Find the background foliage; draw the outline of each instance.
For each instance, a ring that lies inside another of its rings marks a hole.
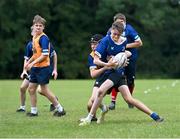
[[[77,1],[69,0],[50,0],[46,1],[42,0],[25,0],[27,1],[19,0],[0,0],[0,72],[0,78],[19,78],[19,76],[22,71],[24,49],[27,42],[31,39],[30,32],[30,28],[32,24],[33,17],[37,14],[39,14],[47,20],[46,30],[45,31],[51,40],[58,54],[58,66],[59,78],[66,78],[70,79],[81,78],[79,79],[89,78],[89,74],[87,66],[87,56],[90,51],[88,42],[92,34],[99,33],[105,35],[109,27],[111,26],[113,17],[117,12],[123,12],[127,17],[127,22],[131,24],[139,33],[143,41],[143,47],[139,49],[139,58],[137,66],[137,72],[140,77],[157,77],[180,78],[180,51],[180,38],[179,40],[180,32],[179,26],[180,16],[180,9],[179,0],[149,0],[148,2],[144,2],[144,0],[138,0],[134,1],[130,0],[75,0]]]

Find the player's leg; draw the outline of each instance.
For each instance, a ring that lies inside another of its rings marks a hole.
[[[37,92],[41,95],[45,97],[46,97],[45,94],[42,93],[42,88],[41,90],[40,84],[37,89]],[[50,106],[50,111],[54,111],[56,109],[54,105],[51,103]],[[57,95],[56,98],[58,101]]]
[[[21,104],[20,107],[15,111],[20,112],[25,112],[25,105],[26,95],[26,91],[29,85],[29,80],[25,79],[24,79],[20,87],[20,100]]]
[[[131,94],[132,95],[133,95],[135,84],[134,82],[135,78],[136,64],[136,60],[132,60],[132,58],[129,62],[128,66],[125,68],[125,72],[127,80],[127,84],[130,92]],[[130,108],[133,108],[134,106],[132,104],[128,104],[129,109]]]
[[[144,104],[140,101],[132,97],[132,95],[131,95],[127,85],[122,85],[118,88],[122,95],[122,96],[126,102],[131,104],[140,110],[147,114],[153,119],[158,122],[162,122],[163,120],[163,118],[160,118],[159,115],[154,112],[150,109]]]
[[[92,118],[96,112],[102,101],[103,97],[104,97],[106,92],[113,86],[113,82],[111,80],[107,79],[99,88],[97,91],[97,97],[95,99],[91,109],[87,117],[85,119],[87,120],[85,120],[78,125],[83,126],[89,124],[90,124]]]
[[[89,100],[88,101],[87,108],[89,114],[90,111],[92,106],[96,96],[97,96],[96,92],[97,92],[98,87],[93,87],[92,94]],[[94,114],[93,119],[92,117],[91,121],[97,121],[96,114]]]
[[[39,84],[30,82],[29,85],[28,92],[29,90],[31,105],[31,112],[27,113],[27,116],[31,116],[30,117],[34,116],[38,116],[38,112],[36,104],[37,104],[37,100],[36,91],[38,85]]]
[[[111,102],[109,106],[109,108],[110,110],[114,110],[115,108],[117,95],[118,93],[115,88],[113,88],[111,94]]]
[[[40,85],[42,90],[42,92],[54,106],[55,106],[56,110],[54,113],[54,116],[62,116],[66,114],[66,111],[65,113],[64,109],[56,98],[56,97],[49,89],[47,84],[43,85]]]

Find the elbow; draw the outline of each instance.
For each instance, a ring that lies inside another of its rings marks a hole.
[[[143,44],[141,40],[139,41],[138,42],[140,48]]]
[[[97,64],[98,62],[97,58],[96,60],[95,58],[93,61],[94,64]]]
[[[95,79],[97,76],[95,74],[91,73],[91,78]]]

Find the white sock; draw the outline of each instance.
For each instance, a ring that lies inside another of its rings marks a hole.
[[[25,104],[24,106],[20,106],[20,110],[21,109],[25,110]]]
[[[86,118],[87,120],[91,121],[93,117],[93,116],[90,112]]]
[[[63,111],[63,107],[59,104],[56,106],[55,106],[58,112],[62,112]]]
[[[31,113],[36,114],[37,114],[37,107],[31,107]]]

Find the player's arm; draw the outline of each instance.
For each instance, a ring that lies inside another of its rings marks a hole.
[[[127,48],[138,48],[142,46],[143,44],[140,38],[136,40],[132,43],[127,44],[126,47]]]
[[[129,25],[128,28],[129,32],[130,32],[128,37],[132,39],[130,40],[135,40],[131,43],[127,44],[126,48],[138,48],[142,46],[143,44],[141,39],[137,32],[133,27]]]
[[[24,59],[23,71],[20,76],[21,78],[22,80],[26,74],[27,76],[27,71],[25,67],[27,62],[27,59]]]
[[[52,77],[53,75],[55,80],[56,80],[58,75],[57,70],[57,54],[54,50],[53,61],[54,66],[53,68]]]
[[[109,68],[105,66],[106,67],[99,68],[101,69],[93,68],[90,67],[90,74],[92,78],[96,78],[97,77],[101,74],[106,70],[109,69]]]
[[[95,53],[94,58],[94,64],[99,65],[97,66],[109,67],[113,67],[117,66],[117,62],[111,60],[110,59],[107,63],[102,61],[98,55],[98,54]]]

